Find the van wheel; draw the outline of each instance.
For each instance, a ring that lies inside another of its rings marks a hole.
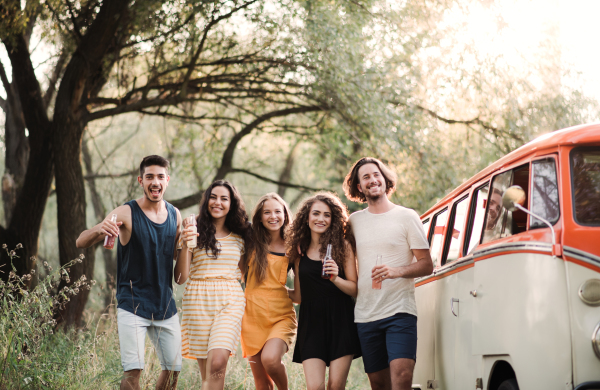
[[[502,382],[498,388],[498,390],[519,390],[519,387],[517,383],[516,379],[512,378]]]

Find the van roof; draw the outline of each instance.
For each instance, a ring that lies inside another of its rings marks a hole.
[[[600,142],[600,122],[575,126],[560,130],[555,131],[542,135],[520,147],[499,159],[460,185],[448,194],[421,216],[426,216],[439,207],[439,205],[446,203],[453,198],[472,186],[473,184],[494,172],[534,152],[563,145],[570,145]]]

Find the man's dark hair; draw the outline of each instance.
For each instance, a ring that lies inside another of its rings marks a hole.
[[[140,177],[143,177],[146,166],[147,167],[156,165],[165,168],[167,171],[167,175],[169,168],[170,164],[168,160],[160,156],[156,155],[151,155],[143,158],[142,162],[140,164]]]
[[[343,187],[346,197],[350,200],[355,202],[364,203],[366,202],[366,197],[358,188],[358,184],[360,183],[360,179],[358,176],[358,172],[361,167],[367,164],[375,164],[378,168],[384,178],[386,185],[385,193],[388,195],[394,192],[396,188],[397,177],[395,173],[387,167],[384,163],[377,159],[372,157],[364,157],[355,162],[350,171],[344,180]]]

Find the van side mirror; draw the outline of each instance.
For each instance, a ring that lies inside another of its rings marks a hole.
[[[502,203],[503,207],[509,211],[515,211],[518,207],[515,205],[524,206],[526,198],[525,191],[519,186],[515,185],[508,188],[505,192],[502,197]]]
[[[550,228],[552,239],[552,255],[553,257],[562,255],[562,249],[561,245],[556,243],[556,238],[554,228],[550,222],[528,210],[524,206],[526,199],[526,195],[524,190],[519,186],[515,185],[507,188],[502,197],[502,204],[505,209],[512,212],[518,209],[540,220]]]

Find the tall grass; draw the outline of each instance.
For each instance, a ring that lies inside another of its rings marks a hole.
[[[36,275],[33,273],[20,277],[10,270],[7,283],[0,281],[0,390],[55,389],[118,389],[122,376],[115,310],[113,306],[89,322],[83,330],[57,330],[53,313],[82,289],[91,289],[95,282],[82,278],[69,287],[58,291],[59,281],[69,279],[67,268],[83,259],[79,258],[55,271],[47,263],[43,264],[45,272],[34,289],[26,290],[26,284]],[[255,388],[250,366],[238,347],[237,354],[229,359],[225,389],[251,390]],[[145,367],[140,382],[142,389],[153,389],[161,368],[151,341],[146,339]],[[200,389],[201,381],[197,361],[184,359],[178,389]],[[283,357],[287,369],[290,390],[306,389],[302,365],[290,362],[293,349]],[[369,389],[361,358],[353,362],[346,389]],[[10,258],[16,258],[15,251],[9,251]]]

